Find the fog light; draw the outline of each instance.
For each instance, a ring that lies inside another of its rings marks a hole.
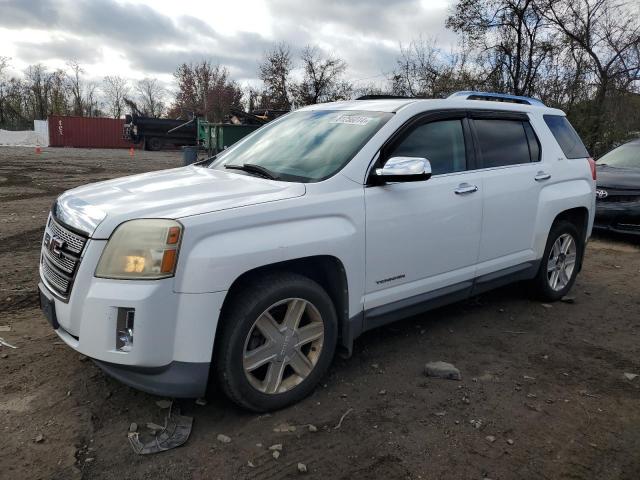
[[[135,309],[118,307],[116,335],[116,347],[117,351],[128,352],[132,350],[134,338],[134,325]]]

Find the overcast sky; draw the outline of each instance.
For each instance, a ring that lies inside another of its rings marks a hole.
[[[420,36],[434,38],[446,50],[455,43],[455,36],[443,26],[452,0],[247,0],[243,1],[199,0],[145,0],[134,2],[119,0],[0,0],[0,56],[10,56],[12,69],[19,73],[29,64],[42,63],[51,68],[64,67],[67,59],[77,59],[83,66],[88,77],[98,80],[105,75],[115,74],[134,79],[150,76],[169,84],[177,64],[205,59],[228,66],[234,78],[244,84],[256,82],[257,66],[262,54],[276,41],[286,41],[296,50],[307,44],[314,44],[345,59],[349,66],[348,77],[362,84],[384,80],[381,75],[393,69],[400,45]]]

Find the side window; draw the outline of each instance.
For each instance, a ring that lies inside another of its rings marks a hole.
[[[466,170],[466,154],[462,120],[448,120],[436,121],[416,126],[407,134],[402,139],[391,151],[389,157],[401,156],[426,158],[430,161],[433,175],[462,171]]]
[[[567,159],[572,159],[590,157],[584,145],[579,136],[565,116],[553,115],[544,115],[544,120],[551,131]]]
[[[529,163],[532,159],[536,160],[536,156],[531,156],[530,145],[525,127],[529,123],[518,120],[486,119],[475,119],[474,124],[481,154],[482,168],[487,168],[521,164]]]

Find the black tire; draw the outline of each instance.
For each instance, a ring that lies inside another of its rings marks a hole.
[[[322,287],[309,278],[293,273],[284,272],[269,274],[246,282],[238,288],[224,307],[214,352],[213,364],[219,385],[228,398],[241,407],[256,412],[262,412],[276,410],[298,402],[311,393],[326,372],[332,361],[336,349],[338,325],[336,311],[330,297]],[[322,349],[312,370],[302,382],[285,392],[268,394],[260,391],[251,384],[244,371],[243,360],[245,342],[255,322],[262,313],[279,301],[292,298],[300,298],[314,305],[321,316],[324,324],[324,336]]]
[[[160,151],[163,146],[163,140],[157,137],[152,137],[145,140],[145,145],[147,150],[152,151]]]
[[[554,223],[550,231],[537,275],[533,281],[533,285],[536,295],[540,300],[552,302],[559,300],[569,292],[572,287],[579,272],[584,250],[584,236],[573,223],[565,220],[561,220]],[[551,287],[548,271],[548,264],[552,248],[557,239],[566,234],[571,235],[576,247],[576,257],[574,267],[568,282],[562,289],[556,290]]]

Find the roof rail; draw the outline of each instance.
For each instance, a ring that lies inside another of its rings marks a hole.
[[[537,99],[529,97],[497,93],[476,91],[460,91],[452,94],[447,98],[463,98],[469,100],[478,100],[502,102],[512,103],[536,106],[546,106],[543,102]]]
[[[355,99],[358,100],[368,100],[389,99],[416,99],[416,97],[402,96],[386,94],[371,94],[369,95],[364,95],[357,98]]]

